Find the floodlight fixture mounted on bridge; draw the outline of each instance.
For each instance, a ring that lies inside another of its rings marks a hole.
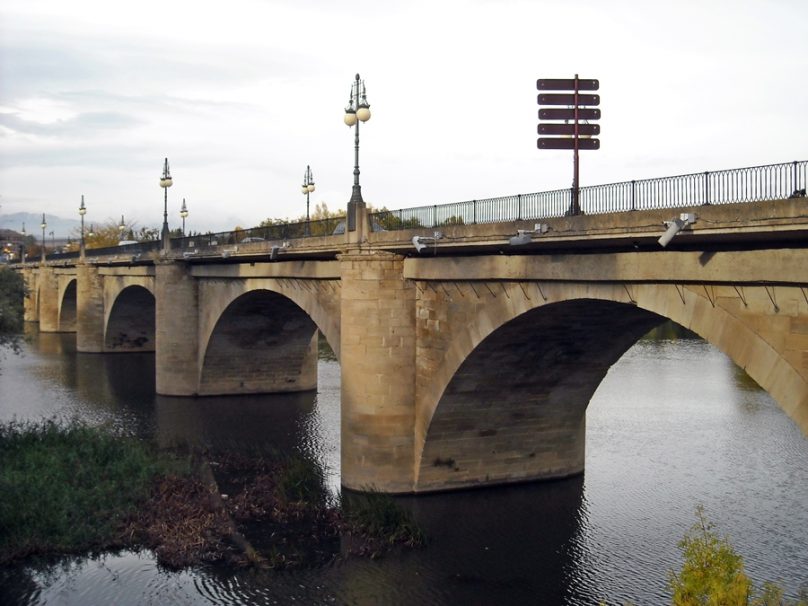
[[[510,238],[508,243],[512,246],[517,246],[529,244],[532,240],[532,235],[541,235],[547,233],[550,229],[549,225],[542,223],[536,223],[533,230],[523,230],[521,229],[517,230],[517,235]]]
[[[429,246],[429,242],[434,244],[433,250],[436,255],[437,245],[437,241],[443,238],[443,234],[439,231],[435,231],[432,236],[413,236],[412,241],[413,245],[418,253],[420,253]]]
[[[573,91],[561,93],[539,93],[537,100],[539,105],[563,105],[567,108],[543,108],[539,110],[539,120],[562,121],[560,122],[538,123],[538,135],[561,135],[554,137],[539,137],[537,143],[538,149],[570,149],[574,151],[574,166],[570,208],[567,215],[581,215],[579,177],[579,150],[596,150],[600,148],[599,139],[592,137],[600,134],[600,125],[580,121],[598,120],[601,116],[600,110],[594,107],[600,105],[600,96],[596,94],[581,94],[580,91],[595,91],[599,89],[599,81],[595,79],[580,79],[576,73],[574,79],[537,79],[537,90],[542,91]]]
[[[168,159],[166,157],[164,161],[164,166],[162,175],[159,184],[164,190],[164,219],[161,234],[162,246],[165,253],[170,249],[170,235],[167,218],[167,189],[174,183],[170,174]]]
[[[310,201],[309,197],[311,192],[315,191],[315,185],[312,172],[308,164],[304,174],[304,178],[301,190],[304,195],[306,195],[306,215],[305,234],[306,236],[310,235],[310,216],[309,209]]]
[[[667,246],[674,237],[681,231],[690,225],[694,224],[697,219],[697,215],[694,213],[681,213],[679,217],[669,221],[665,221],[664,223],[667,227],[666,231],[658,240],[658,242],[663,248]]]
[[[347,126],[355,128],[355,151],[354,180],[351,197],[348,203],[347,216],[347,231],[356,231],[356,214],[357,208],[364,205],[359,180],[359,122],[366,122],[371,118],[370,106],[367,100],[365,83],[357,72],[351,87],[349,102],[345,109],[344,121]]]

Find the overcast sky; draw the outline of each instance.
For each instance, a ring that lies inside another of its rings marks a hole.
[[[263,0],[96,2],[84,0],[2,0],[0,10],[0,215],[26,211],[76,218],[81,194],[86,195],[87,220],[98,223],[124,215],[146,227],[162,224],[163,193],[158,184],[164,156],[169,158],[174,184],[169,190],[169,224],[177,227],[182,197],[188,201],[188,229],[216,231],[256,225],[263,219],[305,215],[305,198],[299,191],[306,165],[311,165],[317,188],[310,201],[342,208],[350,197],[353,162],[353,134],[342,119],[354,73],[365,79],[373,118],[361,127],[360,161],[363,196],[370,205],[392,209],[568,187],[572,177],[572,153],[537,150],[536,78],[581,76],[601,80],[601,150],[582,152],[581,185],[808,159],[808,2],[801,0],[667,2],[637,1],[353,1],[349,3]]]

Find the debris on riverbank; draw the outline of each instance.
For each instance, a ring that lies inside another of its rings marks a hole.
[[[210,563],[278,569],[320,566],[336,558],[354,555],[377,557],[395,545],[416,546],[423,544],[423,535],[405,511],[386,495],[374,494],[331,498],[325,486],[323,470],[315,463],[299,457],[270,457],[212,453],[167,456],[136,440],[110,435],[103,430],[74,425],[65,427],[50,421],[41,424],[0,428],[0,486],[5,494],[0,505],[0,565],[32,555],[46,555],[126,548],[152,550],[161,565],[173,569]],[[21,514],[29,508],[39,513],[32,516]],[[38,526],[37,515],[48,523]],[[56,531],[55,518],[62,525]]]

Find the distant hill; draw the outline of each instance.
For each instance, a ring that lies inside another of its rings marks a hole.
[[[9,229],[19,233],[21,231],[24,223],[27,235],[32,235],[38,239],[41,238],[41,224],[42,214],[18,212],[19,213],[4,214],[0,215],[0,229]],[[67,219],[47,214],[45,216],[47,225],[46,230],[46,238],[50,239],[50,232],[54,231],[54,237],[58,240],[66,240],[72,233],[75,229],[80,227],[80,220],[76,219]]]

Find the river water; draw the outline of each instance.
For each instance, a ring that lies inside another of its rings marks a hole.
[[[396,499],[413,512],[430,540],[424,549],[395,553],[376,560],[350,558],[319,569],[288,572],[259,572],[212,567],[170,573],[158,567],[149,552],[125,552],[43,565],[0,568],[0,604],[50,605],[129,604],[571,604],[670,603],[665,579],[680,563],[677,542],[695,521],[694,508],[703,504],[707,516],[744,557],[746,569],[757,585],[768,579],[780,582],[792,597],[808,579],[808,440],[755,383],[718,350],[696,338],[665,338],[660,331],[639,341],[609,372],[588,408],[586,474],[568,480]],[[336,361],[320,360],[318,392],[283,396],[174,398],[154,394],[154,356],[150,354],[76,354],[74,335],[32,333],[21,357],[7,354],[0,362],[0,420],[77,417],[92,423],[106,423],[166,445],[182,442],[234,449],[265,448],[299,451],[316,457],[328,467],[328,482],[333,491],[339,487],[339,367]]]

